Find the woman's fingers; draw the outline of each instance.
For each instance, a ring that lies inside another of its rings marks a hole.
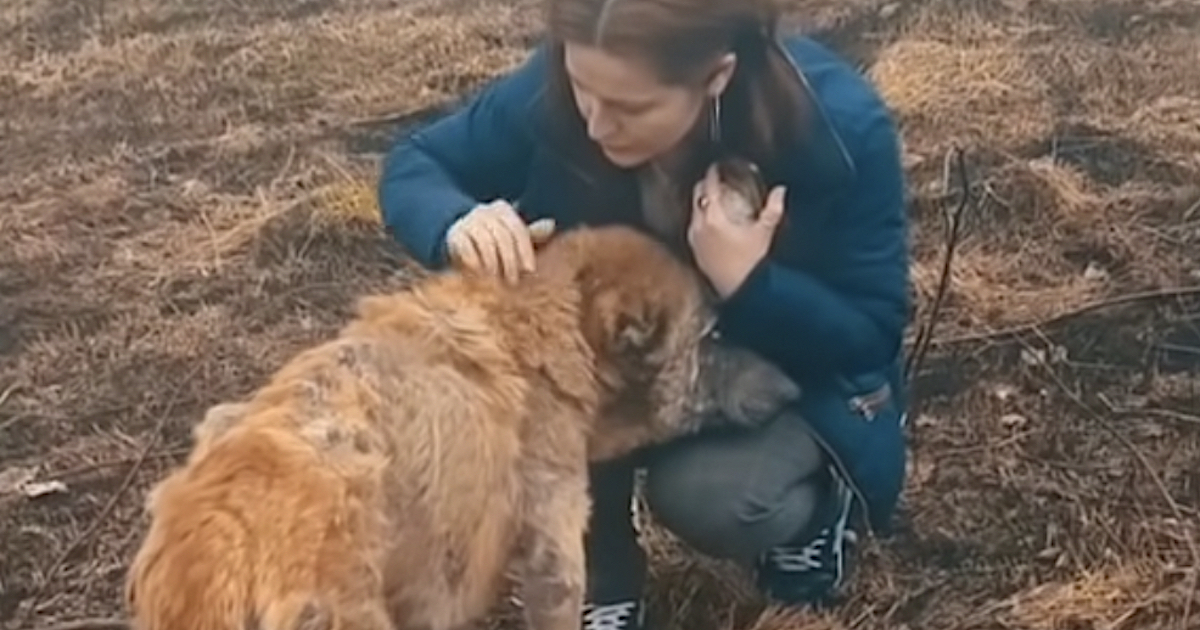
[[[471,234],[471,223],[468,214],[451,226],[446,239],[447,251],[452,262],[461,267],[472,270],[479,269],[482,263]]]
[[[503,229],[495,220],[488,217],[481,217],[473,231],[475,242],[480,254],[484,268],[489,274],[496,276],[503,276],[505,272],[505,258],[508,254],[508,247]]]
[[[452,226],[446,238],[449,250],[456,263],[466,268],[501,277],[510,282],[516,282],[523,273],[532,272],[535,264],[534,245],[547,241],[554,231],[554,221],[546,219],[527,226],[512,206],[505,201],[497,201],[478,206]]]
[[[496,217],[500,226],[507,235],[509,250],[506,264],[512,280],[516,281],[520,274],[533,271],[534,265],[534,254],[532,238],[528,227],[513,208],[509,207],[504,210],[498,211]]]

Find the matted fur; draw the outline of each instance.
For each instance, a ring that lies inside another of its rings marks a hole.
[[[336,338],[297,355],[247,400],[214,406],[194,430],[195,446],[186,464],[155,486],[146,501],[152,523],[127,576],[127,603],[137,630],[454,629],[478,618],[498,602],[508,571],[519,570],[531,629],[566,630],[578,628],[585,576],[582,540],[588,517],[587,463],[721,422],[760,423],[798,395],[798,388],[766,361],[708,336],[714,318],[700,279],[653,240],[625,227],[572,230],[556,237],[539,252],[539,271],[513,287],[491,278],[452,272],[436,274],[404,292],[361,299],[357,316]]]

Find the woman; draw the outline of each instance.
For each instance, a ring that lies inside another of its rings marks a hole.
[[[758,351],[788,371],[805,389],[803,401],[759,432],[696,436],[630,460],[593,468],[594,512],[588,537],[589,583],[584,629],[641,628],[645,560],[630,519],[634,466],[646,467],[646,499],[657,520],[698,550],[753,566],[762,590],[783,603],[823,602],[843,583],[857,513],[874,532],[886,529],[904,480],[903,393],[898,367],[908,311],[905,197],[897,134],[884,103],[854,69],[807,38],[777,38],[778,7],[770,0],[550,0],[547,17],[550,37],[519,69],[489,85],[464,108],[400,141],[385,159],[379,193],[384,222],[420,263],[435,269],[453,261],[513,280],[532,269],[534,245],[550,230],[582,224],[629,223],[657,235],[697,265],[719,295],[723,337]],[[708,165],[727,153],[753,160],[773,188],[758,220],[748,225],[728,221],[709,189]]]

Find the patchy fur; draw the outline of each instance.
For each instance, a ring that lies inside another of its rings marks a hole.
[[[522,577],[527,617],[533,630],[573,630],[578,627],[585,580],[583,538],[589,512],[586,464],[723,421],[748,425],[764,421],[800,392],[781,372],[748,351],[723,345],[709,334],[714,317],[699,278],[650,239],[626,227],[572,230],[556,237],[539,253],[538,271],[517,285],[464,273],[438,273],[404,292],[361,299],[357,317],[334,339],[298,354],[247,400],[214,406],[194,430],[195,446],[185,465],[154,487],[146,505],[153,521],[127,576],[127,602],[137,630],[378,630],[393,629],[452,630],[479,618],[497,602],[510,568]]]

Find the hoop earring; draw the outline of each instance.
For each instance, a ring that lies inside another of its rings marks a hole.
[[[712,98],[710,102],[709,123],[709,139],[712,144],[717,145],[721,143],[721,96],[718,94]]]

